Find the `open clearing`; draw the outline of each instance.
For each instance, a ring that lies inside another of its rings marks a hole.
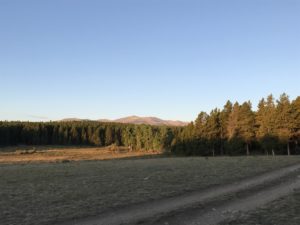
[[[94,216],[123,208],[130,205],[190,193],[203,190],[209,187],[216,187],[222,184],[229,184],[247,177],[252,177],[261,173],[300,163],[300,157],[225,157],[207,158],[193,157],[187,158],[169,157],[167,158],[133,159],[107,160],[103,161],[76,161],[68,163],[9,164],[0,164],[0,220],[2,225],[15,224],[54,224],[66,221]]]
[[[30,146],[24,147],[9,147],[0,149],[0,163],[30,163],[53,162],[78,161],[100,160],[113,159],[136,157],[147,157],[158,156],[162,153],[152,151],[154,152],[132,151],[128,151],[128,148],[124,147],[111,146],[105,147],[77,147],[71,146],[67,148],[59,146],[55,147],[47,146],[42,146],[36,147]]]

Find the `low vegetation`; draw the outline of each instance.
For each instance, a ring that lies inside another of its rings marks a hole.
[[[267,225],[300,225],[300,214],[299,216],[300,208],[300,190],[294,190],[296,191],[292,194],[283,198],[281,198],[269,204],[259,208],[254,211],[249,212],[237,215],[235,219],[228,220],[221,223],[220,225],[241,225],[239,224],[248,225],[256,225],[260,224]]]
[[[115,208],[139,202],[143,202],[164,197],[177,195],[221,184],[229,183],[242,178],[252,176],[300,162],[300,157],[281,157],[225,157],[205,158],[193,157],[183,158],[179,157],[143,159],[126,159],[99,161],[76,161],[68,163],[9,164],[0,164],[0,220],[2,225],[26,224],[36,225],[34,224],[44,225],[66,220],[94,215]]]

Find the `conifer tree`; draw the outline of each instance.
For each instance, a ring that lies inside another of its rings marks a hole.
[[[256,127],[257,125],[256,136],[257,140],[262,144],[262,146],[268,155],[269,150],[273,150],[271,151],[274,152],[274,148],[278,145],[277,140],[275,132],[275,119],[276,107],[274,101],[273,95],[269,95],[266,102],[264,98],[259,102],[257,114],[256,112]]]
[[[300,153],[299,151],[300,151],[298,144],[300,136],[300,97],[298,97],[292,102],[291,106],[292,114],[292,119],[291,117],[292,123],[292,134],[296,147],[297,153]]]
[[[207,120],[206,125],[205,134],[206,132],[206,137],[210,146],[212,150],[212,155],[215,156],[215,153],[216,147],[219,142],[221,138],[221,128],[220,113],[219,109],[214,109],[210,114]]]
[[[76,125],[73,125],[70,131],[70,134],[71,144],[79,144],[79,134],[77,129],[78,128],[74,126]]]
[[[89,142],[88,141],[87,135],[86,128],[83,126],[81,130],[81,144],[85,145]]]
[[[281,141],[285,143],[286,143],[287,149],[287,155],[290,155],[290,140],[292,136],[292,111],[291,104],[289,98],[289,96],[284,93],[279,97],[281,98],[277,101],[276,114],[276,133]]]
[[[206,112],[200,112],[200,113],[197,118],[195,122],[195,130],[197,137],[201,139],[204,138],[205,138],[206,134],[206,124],[209,116],[208,115]]]
[[[239,132],[240,137],[245,141],[246,145],[246,154],[249,155],[250,153],[250,145],[253,140],[254,140],[255,134],[255,116],[252,110],[252,107],[250,102],[246,102],[241,105],[239,112],[238,126]]]
[[[221,155],[225,154],[224,153],[224,143],[227,138],[228,140],[228,128],[227,130],[228,125],[229,117],[232,111],[232,107],[233,107],[231,102],[229,101],[228,100],[226,104],[225,104],[223,109],[220,114],[220,134],[220,146],[221,144],[220,149]]]
[[[108,146],[112,144],[113,144],[114,140],[114,134],[113,130],[111,126],[107,126],[106,128],[105,137],[105,145]]]
[[[238,102],[236,102],[233,106],[228,118],[227,127],[228,140],[229,139],[231,139],[235,137],[239,136],[239,129],[238,124],[239,116],[240,106]]]

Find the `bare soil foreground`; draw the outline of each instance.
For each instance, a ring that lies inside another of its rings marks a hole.
[[[296,189],[300,189],[300,180],[297,175],[300,168],[300,163],[280,170],[271,172],[255,177],[247,179],[227,185],[175,197],[163,199],[146,203],[136,205],[122,209],[113,211],[91,218],[63,223],[63,225],[95,225],[142,224],[159,224],[164,225],[168,224],[181,225],[210,225],[217,224],[223,221],[227,218],[233,217],[237,212],[253,210],[253,209],[291,193]],[[253,192],[238,200],[229,196],[230,195],[246,191]],[[254,192],[252,190],[260,186],[265,189]],[[218,202],[218,206],[211,208],[210,203]],[[198,207],[206,203],[210,207]],[[265,188],[269,183],[274,184],[271,187]],[[228,198],[223,199],[225,195],[229,195]],[[284,181],[277,184],[280,179]]]

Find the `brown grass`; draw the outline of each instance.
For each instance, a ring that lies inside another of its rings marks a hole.
[[[288,196],[279,199],[264,206],[260,207],[255,210],[248,212],[242,213],[238,213],[235,218],[229,219],[221,223],[220,225],[241,225],[239,224],[248,225],[256,225],[260,224],[267,225],[300,225],[300,214],[299,216],[300,208],[300,190],[298,189],[293,193]]]
[[[98,160],[102,160],[124,158],[138,157],[157,156],[162,153],[154,151],[149,152],[135,151],[129,151],[129,149],[125,147],[121,147],[111,146],[103,148],[95,147],[62,147],[58,146],[56,147],[42,146],[38,147],[28,146],[22,146],[20,147],[9,147],[0,149],[0,163],[30,163],[53,162],[60,162],[79,161]]]
[[[146,159],[128,159],[97,161],[76,161],[69,163],[31,163],[0,164],[0,217],[1,225],[51,225],[60,221],[96,215],[102,212],[127,205],[180,194],[195,190],[233,182],[243,178],[255,175],[285,166],[300,162],[300,157],[229,157],[203,158],[199,157],[179,158],[165,157]]]

